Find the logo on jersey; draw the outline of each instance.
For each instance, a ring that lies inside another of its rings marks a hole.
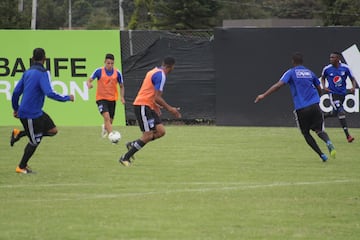
[[[311,75],[310,71],[303,69],[296,69],[295,72],[297,78],[311,78],[312,75]]]
[[[334,83],[336,87],[338,87],[342,86],[342,78],[339,76],[335,76],[333,79],[333,83]]]

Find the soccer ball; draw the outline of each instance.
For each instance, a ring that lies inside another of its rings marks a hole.
[[[120,132],[116,131],[111,131],[113,132],[109,133],[108,138],[112,143],[118,143],[120,141],[121,137],[121,136]]]

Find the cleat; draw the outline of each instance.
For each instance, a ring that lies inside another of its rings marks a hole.
[[[133,146],[133,142],[127,142],[126,145],[127,150],[129,151]],[[133,154],[131,157],[132,160],[135,160],[135,158]]]
[[[23,169],[18,166],[16,168],[16,173],[28,174],[33,173],[35,173],[28,167],[27,167],[24,169]]]
[[[127,167],[130,167],[131,163],[131,161],[124,158],[124,156],[121,156],[119,160],[119,164],[120,162],[123,166]]]
[[[101,136],[102,138],[106,138],[108,134],[106,128],[105,130],[105,126],[106,125],[102,124],[101,129]]]
[[[356,139],[350,135],[347,137],[347,141],[350,143],[354,141]]]
[[[331,157],[334,158],[336,157],[336,151],[332,143],[330,141],[327,145],[329,152]]]
[[[323,162],[325,162],[329,159],[328,158],[325,154],[321,154],[321,156],[320,156]]]
[[[19,139],[20,141],[20,135],[19,137],[20,131],[21,130],[14,128],[11,134],[10,145],[12,148],[14,144],[14,143],[18,141]]]

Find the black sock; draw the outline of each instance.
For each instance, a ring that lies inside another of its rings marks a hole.
[[[304,137],[308,145],[320,156],[321,156],[322,152],[319,147],[315,140],[310,134],[311,133],[306,133],[308,134],[304,134]]]
[[[31,158],[35,151],[37,147],[37,146],[32,145],[29,143],[25,146],[24,153],[20,163],[19,166],[21,169],[25,169],[27,166],[27,164],[30,158]]]
[[[348,131],[346,119],[345,117],[341,118],[339,116],[339,120],[344,132],[347,138],[349,136],[349,132]]]
[[[132,147],[130,149],[124,156],[125,159],[130,159],[131,157],[132,156],[138,151],[145,146],[146,143],[145,143],[139,139],[131,143]]]
[[[321,132],[317,132],[317,134],[321,140],[322,139],[325,143],[328,143],[330,141],[329,137],[327,133],[323,131],[319,131]]]
[[[18,138],[20,138],[24,136],[26,136],[26,132],[23,130],[22,132],[21,130],[18,136]]]

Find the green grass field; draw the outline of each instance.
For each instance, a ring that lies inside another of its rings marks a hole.
[[[10,149],[9,142],[10,127],[0,127],[0,240],[33,239],[66,240],[93,239],[99,240],[122,239],[161,239],[165,240],[176,239],[196,240],[209,239],[317,239],[356,240],[360,238],[360,129],[351,129],[351,133],[357,138],[352,144],[347,143],[341,128],[331,128],[327,130],[337,150],[337,157],[325,163],[309,148],[296,128],[219,127],[211,126],[167,126],[167,136],[149,144],[137,154],[133,166],[126,168],[117,163],[119,156],[126,151],[123,144],[140,136],[138,126],[118,128],[124,136],[118,146],[100,138],[100,127],[59,127],[59,134],[52,138],[45,138],[29,164],[38,174],[20,175],[14,172],[28,139],[23,139]],[[320,146],[327,153],[325,144],[316,137]]]

